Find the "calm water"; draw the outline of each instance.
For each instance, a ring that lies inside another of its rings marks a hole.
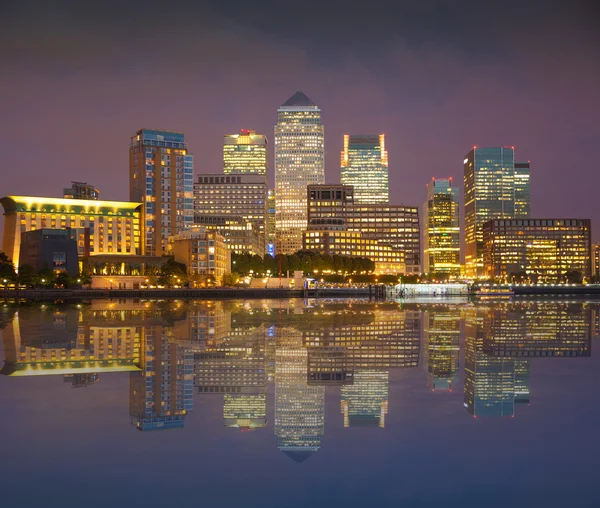
[[[5,306],[0,314],[3,351],[0,355],[0,406],[2,506],[145,506],[327,507],[522,506],[598,506],[600,455],[600,360],[596,353],[599,303],[536,301],[466,303],[373,303],[357,301],[287,300],[206,302],[96,301],[82,305]]]

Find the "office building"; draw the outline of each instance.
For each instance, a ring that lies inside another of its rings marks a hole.
[[[460,260],[460,236],[458,188],[452,186],[452,178],[446,179],[434,179],[427,184],[427,198],[423,207],[423,246],[424,252],[423,267],[425,273],[443,273],[453,277],[459,276],[461,267]]]
[[[275,414],[274,429],[277,440],[277,448],[283,452],[294,461],[301,462],[307,459],[320,449],[322,437],[324,433],[324,403],[325,387],[310,385],[307,378],[307,350],[303,343],[302,332],[290,327],[276,326],[275,331],[275,337],[277,348],[275,354]]]
[[[55,273],[64,272],[73,277],[77,275],[79,271],[77,240],[74,230],[44,229],[25,232],[21,236],[20,252],[18,266],[29,265],[39,272],[45,269],[51,270]]]
[[[175,261],[186,265],[187,273],[191,287],[203,287],[209,285],[220,285],[225,274],[231,272],[231,257],[223,236],[214,231],[208,231],[203,228],[193,228],[172,237],[172,251]]]
[[[520,279],[526,279],[533,283],[572,282],[577,271],[576,278],[587,279],[591,274],[590,252],[591,248],[591,228],[589,219],[500,219],[486,222],[483,226],[484,264],[484,275],[503,281],[509,281],[516,277]]]
[[[341,154],[341,184],[354,186],[354,202],[361,204],[385,204],[389,202],[388,159],[388,154],[385,148],[385,134],[373,135],[349,135],[345,134],[343,142],[343,150]]]
[[[312,232],[325,231],[343,231],[359,233],[361,240],[376,242],[381,245],[387,245],[395,252],[399,252],[403,256],[404,270],[398,273],[413,274],[421,274],[421,267],[419,215],[417,207],[398,205],[359,204],[355,202],[353,186],[337,185],[310,185],[307,190],[308,231]]]
[[[600,243],[594,243],[591,247],[591,263],[592,275],[597,283],[600,278]]]
[[[188,151],[183,133],[141,129],[131,138],[129,163],[130,173],[130,200],[144,204],[145,218],[144,228],[145,234],[145,254],[153,256],[160,256],[167,253],[169,238],[191,227],[194,223],[193,194],[193,157]]]
[[[343,415],[344,427],[359,426],[376,426],[381,428],[385,427],[385,416],[388,412],[388,396],[389,374],[387,370],[379,370],[359,369],[354,374],[353,384],[341,386],[341,399],[340,410]]]
[[[224,407],[223,411],[224,425],[227,427],[234,427],[242,430],[253,430],[257,428],[265,427],[267,422],[267,393],[258,393],[256,394],[224,394]]]
[[[465,355],[464,406],[467,411],[474,416],[499,416],[510,417],[514,416],[515,396],[515,359],[489,356],[483,350],[483,343],[485,320],[488,309],[481,307],[467,310],[465,320]]]
[[[255,255],[263,256],[265,247],[264,238],[256,225],[249,222],[240,216],[235,216],[227,214],[212,214],[204,215],[196,214],[194,228],[203,228],[209,231],[215,231],[224,237],[227,248],[232,252],[241,253],[248,253]]]
[[[506,218],[510,219],[515,217],[515,174],[514,147],[479,148],[475,147],[465,156],[464,163],[465,237],[465,275],[470,278],[484,277],[483,256],[483,224],[489,220]]]
[[[335,255],[363,257],[368,258],[375,263],[375,274],[392,274],[405,273],[404,253],[391,247],[390,245],[380,241],[367,238],[360,232],[346,231],[309,230],[304,232],[303,249],[317,251],[322,254],[331,256]]]
[[[483,337],[482,350],[488,356],[510,358],[526,358],[587,357],[591,356],[592,320],[591,309],[588,307],[574,306],[568,303],[539,301],[522,305],[510,303],[490,308],[486,314],[481,331]]]
[[[223,168],[225,174],[254,174],[267,175],[267,140],[265,136],[257,133],[253,130],[242,129],[239,134],[230,134],[224,136],[223,154]]]
[[[39,229],[70,229],[76,236],[79,256],[84,257],[108,254],[119,256],[132,256],[144,254],[143,207],[141,203],[20,196],[9,196],[0,199],[5,211],[5,218],[3,242],[3,250],[16,265],[20,254],[21,235],[26,232]]]
[[[68,199],[76,199],[95,200],[99,200],[99,190],[86,182],[71,181],[71,185],[72,184],[70,188],[64,188],[63,193],[63,198]]]
[[[302,237],[307,225],[306,187],[310,184],[323,184],[325,180],[324,171],[324,129],[321,123],[321,111],[306,95],[298,91],[278,109],[278,117],[275,129],[275,175],[276,251],[280,254],[294,253],[302,248]]]
[[[514,218],[529,218],[531,213],[530,182],[530,162],[520,163],[515,162],[514,182],[515,194],[515,209]]]
[[[276,252],[275,250],[276,240],[276,222],[275,205],[276,207],[275,198],[275,193],[274,189],[269,189],[267,196],[267,227],[266,225],[267,233],[267,242],[266,253],[272,256],[274,256]]]
[[[432,390],[451,391],[458,380],[459,370],[461,323],[461,311],[450,309],[446,310],[436,309],[424,314],[424,342],[426,349],[427,359],[428,385]]]
[[[257,254],[264,256],[267,227],[267,184],[266,175],[258,174],[205,174],[199,175],[194,185],[194,215],[206,218],[210,216],[224,216],[241,217],[244,222],[252,225],[258,232],[260,236],[259,241],[262,245]],[[227,237],[227,230],[217,230]],[[230,248],[234,245],[230,242]],[[201,222],[194,220],[197,224]]]
[[[142,371],[130,373],[130,408],[131,424],[141,431],[161,430],[183,428],[185,416],[193,407],[193,352],[171,341],[172,326],[144,326],[145,336],[142,348]]]

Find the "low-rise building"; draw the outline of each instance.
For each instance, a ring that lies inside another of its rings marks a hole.
[[[231,260],[230,252],[227,248],[224,237],[218,233],[204,228],[195,228],[184,232],[173,237],[170,243],[175,261],[186,265],[190,287],[200,287],[213,284],[220,285],[225,274],[230,272]]]
[[[77,243],[75,234],[72,230],[46,229],[40,229],[26,232],[21,235],[21,242],[19,260],[19,266],[28,265],[32,266],[38,272],[46,269],[57,273],[64,272],[73,277],[77,275],[79,270]]]
[[[591,274],[591,264],[590,260],[591,242],[590,237],[591,225],[589,219],[496,219],[486,222],[483,226],[484,252],[484,272],[487,277],[505,281],[516,276],[537,283],[566,282],[570,273],[579,272],[582,278],[589,278]]]
[[[390,274],[405,273],[404,253],[393,248],[387,243],[364,237],[362,233],[354,231],[322,230],[311,230],[304,233],[304,249],[317,251],[322,254],[348,256],[365,257],[371,259],[375,264],[375,272],[381,274]]]

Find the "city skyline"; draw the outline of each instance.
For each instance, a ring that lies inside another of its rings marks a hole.
[[[5,192],[24,195],[59,194],[64,184],[73,179],[94,182],[104,199],[127,200],[125,180],[127,153],[122,141],[142,126],[185,132],[191,153],[204,154],[202,163],[196,162],[196,174],[216,172],[221,168],[223,135],[248,127],[271,137],[276,107],[299,88],[321,107],[326,133],[326,182],[336,182],[344,132],[384,132],[390,157],[390,188],[393,203],[410,203],[432,176],[447,175],[459,179],[460,162],[469,146],[516,145],[519,160],[534,160],[536,173],[544,179],[532,188],[532,206],[538,216],[592,217],[597,238],[600,226],[593,201],[593,185],[577,186],[584,177],[595,181],[593,141],[599,137],[594,112],[600,73],[596,57],[598,41],[590,26],[593,16],[576,1],[571,6],[540,8],[540,1],[498,10],[486,31],[491,37],[476,37],[484,30],[474,22],[488,12],[489,6],[468,2],[469,7],[451,6],[441,9],[384,3],[385,30],[365,29],[343,47],[334,28],[312,37],[305,23],[285,40],[280,8],[232,9],[226,15],[218,5],[210,14],[188,2],[181,3],[187,27],[201,24],[207,30],[170,31],[170,52],[146,34],[134,44],[149,44],[157,51],[140,59],[132,48],[130,31],[92,6],[83,6],[67,18],[42,6],[26,13],[15,4],[2,20],[9,26],[2,32],[6,77],[0,85],[3,95],[10,98],[0,136],[1,146],[7,150]],[[314,12],[315,25],[324,29],[332,20],[356,23],[360,18],[354,9],[337,12],[325,6]],[[153,57],[180,78],[146,79]],[[97,19],[104,19],[115,32],[114,38],[87,28]],[[167,92],[170,97],[170,106],[146,107],[152,97]],[[186,55],[199,54],[200,58],[171,58],[172,47]],[[249,56],[238,51],[242,41],[254,49]],[[132,101],[124,90],[138,89],[139,100]],[[511,80],[496,80],[500,65]],[[232,18],[233,33],[225,28],[224,21]],[[273,172],[273,152],[268,156],[269,174]],[[186,33],[202,34],[196,43]],[[565,37],[555,38],[557,24]],[[509,19],[512,29],[500,31]],[[575,178],[564,178],[566,167]],[[387,20],[402,19],[396,27]],[[329,50],[316,52],[326,42]],[[75,39],[78,51],[70,50]]]

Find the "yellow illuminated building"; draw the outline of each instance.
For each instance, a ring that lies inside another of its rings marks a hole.
[[[341,387],[341,402],[340,409],[344,419],[344,427],[357,426],[377,426],[381,428],[385,427],[385,416],[388,412],[388,397],[389,373],[385,370],[374,370],[362,369],[355,372],[353,383]]]
[[[275,128],[275,177],[276,251],[280,254],[294,253],[302,248],[303,234],[307,226],[307,198],[306,189],[308,184],[323,184],[325,180],[324,169],[324,129],[321,123],[321,111],[306,95],[298,91],[278,109],[278,119]]]
[[[204,228],[194,228],[194,229],[182,232],[172,238],[172,251],[175,261],[185,265],[191,282],[190,286],[199,287],[215,284],[220,285],[225,274],[231,272],[231,255],[226,245],[224,237],[215,231],[209,231]]]
[[[404,253],[393,248],[388,244],[373,239],[365,238],[361,232],[347,231],[324,230],[318,231],[311,230],[304,232],[303,248],[307,250],[314,250],[329,255],[355,256],[368,258],[375,263],[375,274],[390,274],[405,273]]]
[[[427,198],[423,208],[423,242],[424,254],[423,265],[425,273],[445,273],[455,277],[459,277],[461,268],[460,259],[460,237],[458,188],[452,186],[452,179],[434,179],[427,184]]]
[[[354,201],[359,204],[385,204],[389,202],[388,159],[388,153],[385,147],[385,134],[373,135],[352,135],[344,134],[343,149],[341,153],[341,184],[354,186]]]
[[[569,273],[578,272],[582,280],[591,276],[591,264],[590,255],[591,245],[590,219],[509,219],[488,221],[483,227],[485,276],[504,281],[510,281],[515,277],[535,283],[546,283],[569,282]]]
[[[267,175],[267,140],[265,136],[257,133],[253,130],[242,129],[239,134],[230,134],[224,136],[223,154],[223,168],[225,174],[247,173]]]
[[[84,319],[83,311],[76,308],[70,308],[63,311],[50,308],[23,308],[16,313],[12,321],[3,331],[5,363],[0,373],[11,376],[68,375],[81,374],[98,374],[112,372],[131,372],[140,370],[140,351],[144,336],[144,327],[125,323],[118,323],[102,325]]]
[[[22,233],[38,229],[73,229],[76,233],[79,256],[84,257],[105,254],[129,256],[144,254],[143,206],[139,203],[110,201],[19,196],[8,196],[0,199],[5,211],[5,219],[3,243],[3,250],[14,263],[18,265]]]

